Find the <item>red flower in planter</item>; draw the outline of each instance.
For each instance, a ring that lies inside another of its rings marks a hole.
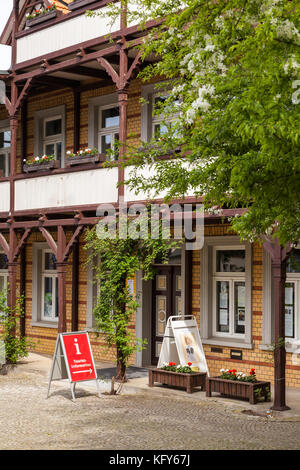
[[[193,364],[190,362],[188,362],[187,365],[190,366]]]
[[[250,375],[255,375],[255,369],[254,368],[250,370]]]
[[[169,362],[169,366],[174,366],[177,364],[174,362]]]

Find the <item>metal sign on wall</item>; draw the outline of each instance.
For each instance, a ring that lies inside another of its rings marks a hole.
[[[85,381],[96,380],[98,395],[101,396],[99,386],[96,369],[92,353],[89,337],[87,332],[71,332],[69,333],[59,333],[57,339],[50,374],[48,388],[47,399],[49,396],[51,381],[68,379],[69,380],[73,401],[75,401],[75,387],[76,383]]]
[[[172,316],[168,318],[160,354],[157,368],[161,367],[165,363],[174,362],[178,365],[186,365],[191,362],[193,371],[205,372],[209,375],[208,368],[200,336],[196,319],[193,315],[188,316]]]

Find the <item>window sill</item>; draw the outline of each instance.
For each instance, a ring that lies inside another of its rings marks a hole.
[[[253,349],[253,346],[254,347],[252,343],[246,343],[239,339],[229,338],[220,338],[212,337],[214,338],[206,339],[202,339],[202,343],[206,345],[224,346],[225,347],[234,348]]]
[[[31,322],[30,325],[35,327],[39,327],[50,328],[57,329],[58,327],[58,322],[54,322],[40,321],[34,321],[36,322]]]
[[[296,342],[291,342],[291,340],[289,346],[286,346],[285,351],[286,349],[286,353],[298,354],[300,353],[299,342],[295,341]],[[263,345],[259,345],[259,349],[263,351],[265,351],[269,353],[273,353],[273,348],[272,350],[273,345],[269,344],[261,344]]]

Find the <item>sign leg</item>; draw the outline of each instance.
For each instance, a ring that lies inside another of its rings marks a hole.
[[[71,381],[70,385],[72,397],[72,401],[75,402],[75,387],[76,383],[74,382],[72,383]]]
[[[100,388],[99,384],[99,381],[100,380],[96,379],[96,382],[98,394],[99,399],[101,396]]]

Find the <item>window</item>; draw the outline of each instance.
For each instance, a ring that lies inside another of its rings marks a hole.
[[[206,237],[201,253],[200,294],[201,309],[200,320],[200,327],[203,340],[208,344],[221,344],[252,348],[251,323],[252,319],[251,306],[251,281],[252,277],[251,264],[251,256],[252,248],[250,243],[239,244],[239,239],[234,236],[221,237]]]
[[[168,132],[168,126],[172,126],[172,122],[176,116],[175,114],[167,117],[166,119],[163,114],[159,114],[160,107],[163,106],[166,101],[168,96],[158,93],[152,94],[152,122],[151,137],[157,137],[162,136]]]
[[[155,136],[159,136],[165,134],[168,126],[172,126],[172,123],[176,117],[177,113],[173,114],[166,118],[161,114],[159,112],[160,107],[166,100],[168,96],[167,92],[160,91],[156,91],[155,85],[147,85],[142,88],[142,97],[145,101],[145,103],[142,107],[141,128],[141,137],[143,142],[148,142]],[[175,105],[180,103],[176,101]]]
[[[50,156],[51,155],[55,155],[55,159],[61,162],[62,158],[62,116],[56,116],[51,118],[45,118],[43,124],[43,154]]]
[[[65,105],[57,107],[39,111],[35,113],[35,127],[34,156],[50,155],[54,155],[56,160],[60,161],[60,166],[64,167],[65,143]]]
[[[11,132],[9,128],[5,129],[0,129],[0,177],[2,171],[2,176],[6,176],[5,177],[9,176],[10,160],[10,156],[11,136]]]
[[[106,153],[107,151],[114,150],[115,144],[119,137],[119,130],[120,118],[119,107],[116,103],[115,105],[111,105],[105,106],[99,108],[99,115],[98,122],[99,126],[98,131],[98,148],[100,151],[100,153]],[[114,159],[118,159],[117,150],[114,153]]]
[[[213,290],[215,311],[214,320],[214,331],[216,335],[244,335],[245,331],[245,249],[233,248],[214,247],[214,254]]]
[[[56,261],[54,256],[50,250],[43,250],[42,257],[42,291],[41,302],[42,320],[48,320],[52,321],[58,319],[58,280],[56,268]]]
[[[300,249],[295,249],[290,258],[288,259],[286,271],[285,300],[285,334],[286,338],[295,339],[300,338],[299,323],[299,312],[300,290]]]
[[[6,291],[7,287],[8,275],[7,257],[4,253],[0,253],[0,291]]]

